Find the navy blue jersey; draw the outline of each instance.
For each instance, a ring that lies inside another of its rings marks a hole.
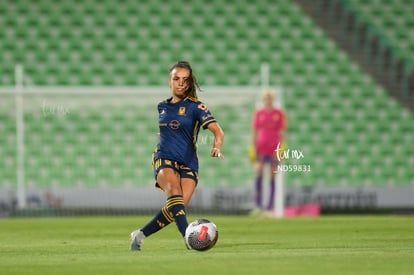
[[[198,171],[198,161],[196,149],[197,140],[200,127],[206,129],[209,123],[215,122],[214,118],[211,114],[206,105],[194,98],[188,97],[176,103],[171,103],[172,97],[163,101],[158,104],[159,122],[160,140],[154,155],[154,160],[161,158],[177,161],[183,165],[187,166],[195,171]]]

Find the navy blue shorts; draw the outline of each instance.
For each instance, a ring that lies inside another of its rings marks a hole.
[[[159,158],[161,159],[153,160],[152,164],[154,173],[155,183],[155,187],[159,189],[161,189],[158,183],[156,182],[159,171],[165,168],[170,168],[176,171],[180,176],[180,178],[189,178],[194,180],[196,185],[198,184],[198,171],[195,171],[188,167],[179,163],[179,162],[167,159],[165,159]]]

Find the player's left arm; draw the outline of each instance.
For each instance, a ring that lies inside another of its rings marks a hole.
[[[220,159],[224,159],[224,155],[221,153],[221,149],[223,144],[224,138],[224,133],[222,129],[218,123],[217,122],[213,122],[208,124],[208,129],[213,133],[214,137],[214,144],[210,154],[211,157],[217,157]]]

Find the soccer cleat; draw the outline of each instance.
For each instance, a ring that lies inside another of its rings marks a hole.
[[[264,211],[257,217],[262,218],[272,218],[273,216],[273,211],[269,210],[265,210],[267,211]]]
[[[145,237],[144,233],[140,230],[136,230],[136,231],[131,232],[130,237],[131,241],[130,246],[130,250],[133,251],[140,251],[141,249],[141,245],[143,242]]]
[[[264,211],[260,208],[253,208],[253,209],[249,211],[248,215],[251,217],[259,217],[262,213]]]

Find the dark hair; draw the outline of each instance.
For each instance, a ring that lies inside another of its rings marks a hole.
[[[188,81],[188,84],[187,95],[192,97],[197,98],[197,90],[202,91],[192,71],[192,69],[190,63],[186,61],[178,61],[170,67],[169,71],[170,75],[172,71],[176,68],[184,68],[189,70],[190,74]]]

